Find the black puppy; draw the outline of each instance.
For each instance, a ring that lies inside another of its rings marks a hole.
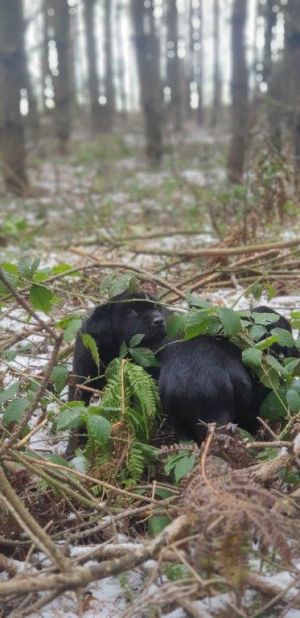
[[[274,328],[278,328],[289,331],[292,334],[292,329],[290,324],[288,320],[283,316],[275,310],[267,306],[258,306],[253,309],[251,313],[265,313],[274,314],[278,316],[277,320],[264,326],[266,330],[266,334],[261,338],[264,339],[270,335],[271,335]],[[276,356],[280,358],[294,357],[298,358],[300,355],[300,351],[297,347],[293,346],[292,347],[279,345],[278,343],[274,343],[269,349],[269,352]]]
[[[225,338],[202,335],[190,340],[178,342],[169,342],[165,340],[165,346],[159,354],[160,365],[159,390],[163,409],[174,428],[178,439],[193,439],[200,444],[206,432],[200,421],[222,424],[233,422],[252,433],[258,428],[257,418],[262,401],[269,392],[243,363],[241,351]],[[299,352],[294,348],[284,348],[275,344],[269,349],[272,354],[280,353],[286,356],[298,356]],[[288,321],[279,314],[277,322],[267,325],[265,337],[271,332],[272,328],[279,327],[291,331]],[[267,307],[260,306],[254,309],[255,312],[277,313]]]
[[[101,390],[105,384],[104,372],[109,363],[119,355],[121,345],[123,341],[128,344],[133,336],[137,334],[145,335],[140,345],[154,349],[162,340],[165,334],[165,311],[151,296],[140,291],[135,293],[125,292],[112,298],[111,301],[96,307],[92,313],[84,322],[75,342],[73,365],[73,372],[77,384],[84,384]],[[98,349],[100,360],[100,377],[98,374],[98,370],[90,351],[84,344],[82,340],[82,334],[89,334],[95,341]],[[88,406],[91,396],[91,392],[86,390],[70,386],[68,400],[83,400]]]

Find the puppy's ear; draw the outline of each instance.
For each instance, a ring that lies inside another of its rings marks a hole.
[[[112,304],[108,303],[105,305],[96,307],[92,314],[86,321],[83,328],[83,332],[88,333],[97,340],[97,342],[103,345],[111,345],[113,338],[113,333],[112,320],[111,320],[113,308]]]

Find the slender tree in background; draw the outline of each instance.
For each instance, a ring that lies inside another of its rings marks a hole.
[[[180,62],[178,54],[178,13],[176,0],[168,0],[167,9],[167,84],[170,88],[171,92],[170,110],[175,130],[180,131],[182,124],[182,111],[181,88]]]
[[[198,52],[196,56],[196,77],[198,96],[198,107],[197,114],[198,122],[201,126],[204,121],[203,93],[203,70],[204,66],[203,49],[203,0],[199,0],[198,11],[197,9],[196,17],[198,17],[199,26],[198,33],[198,37],[197,44]]]
[[[265,83],[269,83],[269,80],[271,76],[272,68],[272,46],[274,27],[276,24],[277,15],[274,9],[276,6],[275,0],[267,0],[265,7],[264,5],[265,13],[264,17],[265,21],[264,36],[263,61],[263,72],[262,76]]]
[[[15,193],[25,193],[28,184],[25,167],[25,150],[23,121],[20,112],[20,91],[24,83],[25,52],[24,47],[24,24],[21,0],[0,0],[0,147],[2,158],[2,165],[6,188]]]
[[[49,62],[49,34],[51,23],[49,12],[51,9],[50,0],[44,0],[44,3],[42,7],[43,15],[43,44],[41,53],[42,55],[41,61],[42,69],[41,73],[42,89],[42,97],[43,111],[45,112],[49,111],[46,102],[47,101],[46,90],[49,80],[52,80]]]
[[[56,133],[59,145],[59,150],[62,155],[67,154],[71,131],[72,113],[72,92],[71,88],[72,82],[72,71],[70,53],[70,20],[68,0],[52,0],[52,7],[54,11],[53,21],[54,27],[54,34],[56,46],[58,62],[58,71],[54,78],[55,102],[55,121]]]
[[[95,0],[84,0],[84,11],[85,31],[87,55],[88,67],[88,86],[90,103],[91,117],[91,129],[93,133],[103,129],[104,124],[103,111],[99,103],[99,80],[97,66],[97,51],[95,35]]]
[[[300,81],[299,77],[300,65],[300,4],[299,0],[289,0],[285,13],[285,38],[286,62],[289,78],[286,84],[288,99],[287,103],[291,106],[292,112],[292,135],[294,148],[295,166],[295,184],[297,193],[300,197]]]
[[[33,140],[36,141],[39,135],[40,121],[39,117],[38,104],[36,94],[32,82],[32,77],[29,70],[28,63],[28,58],[25,52],[23,56],[24,65],[22,73],[23,73],[23,82],[22,86],[26,91],[27,95],[28,107],[28,114],[26,118],[26,124],[30,130]],[[22,29],[23,41],[21,42],[22,46],[25,50],[25,33],[27,24],[24,21],[24,28]]]
[[[106,107],[106,126],[107,130],[111,130],[115,111],[115,99],[114,76],[113,56],[112,43],[113,39],[112,24],[112,18],[113,0],[105,0],[105,77]]]
[[[219,0],[214,0],[213,9],[213,98],[212,109],[211,126],[214,127],[217,125],[219,119],[221,106],[221,85],[220,62],[220,5]]]
[[[162,120],[162,92],[159,68],[159,44],[155,29],[153,10],[153,0],[147,0],[147,3],[141,0],[131,0],[132,11],[135,33],[135,39],[141,99],[145,122],[146,144],[146,151],[149,158],[153,163],[159,163],[162,157],[163,145]]]
[[[116,15],[116,30],[117,34],[116,38],[117,46],[117,53],[116,62],[117,68],[116,70],[118,78],[119,93],[122,113],[125,113],[127,109],[127,97],[125,81],[124,47],[123,30],[122,26],[124,15],[124,5],[122,1],[120,1],[117,6]]]
[[[232,64],[232,71],[231,94],[232,98],[231,109],[231,141],[230,145],[227,165],[229,179],[234,182],[242,182],[244,169],[247,142],[248,140],[248,74],[245,49],[245,28],[247,13],[247,0],[234,0],[232,15],[232,29],[231,42]]]

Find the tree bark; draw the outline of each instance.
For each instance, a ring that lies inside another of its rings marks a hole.
[[[248,73],[246,61],[245,46],[245,41],[244,37],[247,11],[247,0],[234,0],[232,18],[232,35],[231,42],[232,64],[232,72],[231,93],[232,97],[231,114],[232,135],[227,164],[229,179],[233,182],[239,183],[243,181],[243,176],[248,135]]]
[[[123,5],[120,1],[117,7],[117,13],[116,26],[117,34],[116,38],[117,42],[117,60],[116,58],[118,80],[121,110],[124,115],[127,111],[127,97],[125,81],[125,69],[123,51],[124,46],[123,33],[123,27],[122,29],[123,21]]]
[[[204,121],[203,91],[203,68],[204,64],[203,59],[203,0],[199,0],[198,12],[199,26],[199,32],[198,41],[199,47],[197,57],[197,76],[196,83],[197,81],[198,101],[198,105],[197,116],[199,125],[203,125]]]
[[[276,4],[274,0],[267,0],[265,7],[265,13],[264,17],[265,21],[265,29],[264,27],[265,37],[263,55],[263,81],[268,84],[271,76],[272,68],[272,49],[273,29],[276,23],[276,14],[273,10]]]
[[[213,98],[212,109],[211,126],[215,127],[218,123],[220,115],[221,103],[221,90],[220,59],[220,7],[219,0],[214,0],[213,9]]]
[[[54,76],[55,104],[55,124],[60,154],[65,155],[68,151],[69,142],[71,133],[72,113],[72,97],[71,86],[72,82],[71,73],[72,70],[70,58],[70,21],[68,0],[52,0],[52,5],[54,12],[53,20],[54,26],[54,31],[58,60],[58,74]]]
[[[132,0],[131,5],[135,31],[135,39],[141,99],[145,122],[146,146],[146,152],[150,160],[154,163],[159,163],[161,159],[163,150],[162,115],[162,92],[159,68],[159,45],[155,30],[153,11],[153,0],[150,0],[146,6],[141,0]]]
[[[91,117],[91,128],[92,134],[102,130],[104,124],[103,111],[99,103],[99,79],[96,60],[97,58],[97,53],[95,35],[95,0],[84,0],[84,10],[85,32],[88,67],[88,86],[90,103]]]
[[[299,78],[300,62],[300,4],[299,0],[289,0],[285,13],[285,20],[286,24],[285,37],[286,59],[288,80],[287,78],[287,90],[288,102],[291,106],[292,110],[291,126],[292,124],[292,138],[294,150],[294,154],[295,188],[298,196],[300,197],[300,82]]]
[[[20,194],[24,193],[28,186],[26,171],[24,126],[20,111],[20,91],[24,82],[25,53],[24,46],[24,24],[21,0],[0,0],[0,146],[2,158],[4,180],[7,190]]]
[[[168,0],[167,17],[167,84],[171,90],[171,101],[169,107],[175,130],[178,131],[182,128],[182,107],[181,94],[180,63],[178,55],[178,13],[176,0]]]
[[[115,111],[115,94],[114,79],[113,58],[112,39],[113,41],[112,22],[112,18],[113,0],[105,0],[105,86],[107,103],[106,101],[106,128],[109,132],[112,128]]]

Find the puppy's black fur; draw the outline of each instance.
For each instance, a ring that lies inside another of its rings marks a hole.
[[[84,384],[101,390],[105,384],[104,372],[108,364],[119,355],[120,347],[124,340],[128,345],[133,335],[140,334],[145,335],[140,345],[153,349],[161,342],[165,334],[165,313],[163,308],[157,304],[151,296],[139,291],[132,293],[126,292],[114,297],[111,301],[96,307],[89,317],[85,320],[81,329],[77,336],[74,349],[73,370],[77,384]],[[84,345],[81,334],[89,334],[96,342],[101,362],[100,371],[101,377],[99,377],[97,367],[88,348]],[[92,395],[88,391],[70,386],[68,401],[81,400],[88,404]]]
[[[258,306],[253,309],[252,313],[268,313],[277,315],[278,317],[277,321],[266,325],[265,324],[266,334],[263,339],[268,336],[271,335],[274,328],[278,328],[286,330],[292,332],[291,326],[288,320],[283,316],[272,308],[265,306]],[[275,356],[281,358],[294,357],[298,358],[300,355],[300,350],[294,346],[290,347],[286,346],[282,346],[277,343],[275,343],[270,346],[269,351],[271,353]]]
[[[188,341],[172,342],[164,341],[166,345],[159,354],[160,365],[159,390],[163,409],[174,428],[178,439],[193,439],[200,444],[205,434],[205,430],[198,421],[215,422],[219,424],[236,423],[242,428],[254,434],[258,426],[257,418],[262,401],[269,392],[243,363],[240,350],[225,338],[208,336],[199,336]],[[286,356],[299,356],[299,351],[295,348],[284,348],[275,343],[270,349],[270,353]],[[266,327],[266,338],[273,328],[278,327],[291,331],[288,321],[278,313],[278,321]],[[267,307],[262,306],[254,309],[255,312],[277,313]]]

